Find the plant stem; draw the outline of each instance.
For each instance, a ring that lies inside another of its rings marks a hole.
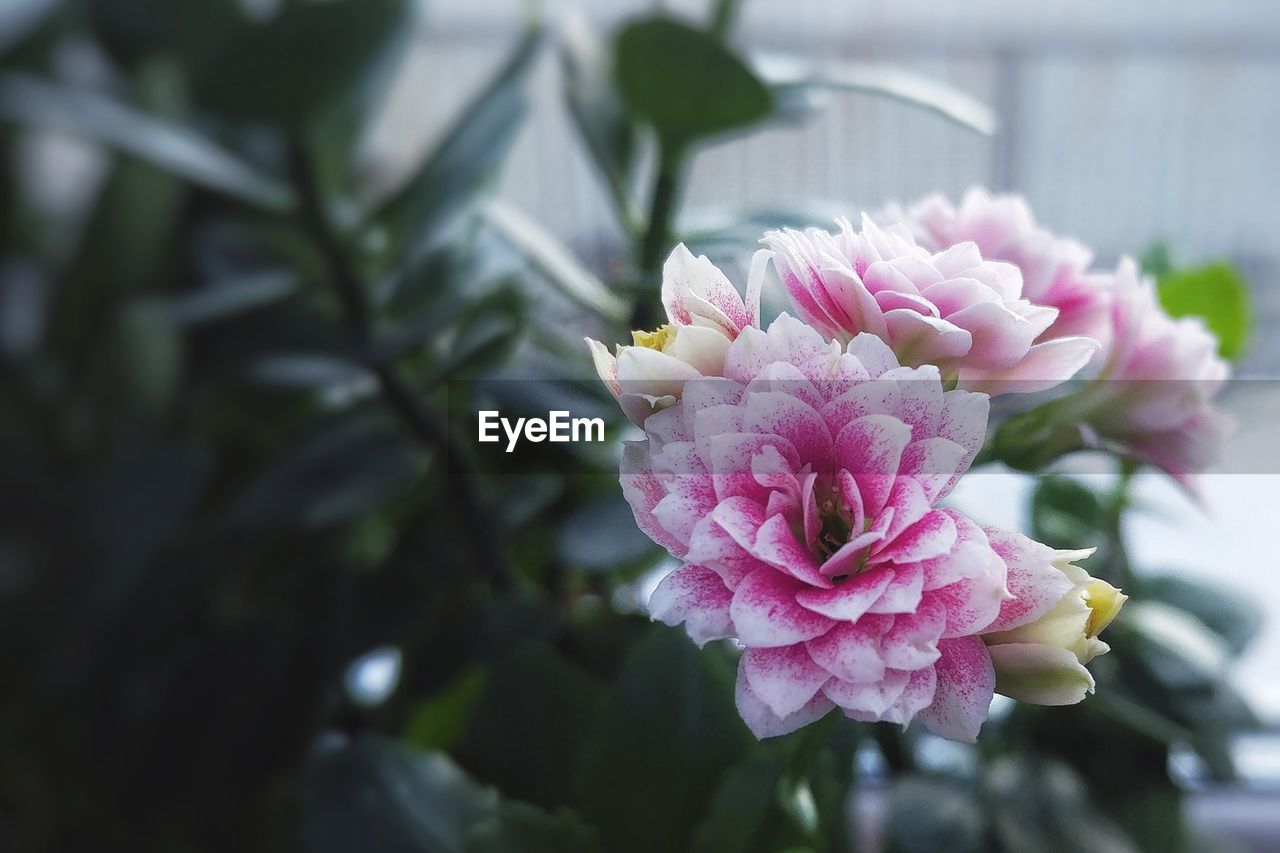
[[[646,229],[641,242],[638,261],[641,279],[646,284],[656,278],[664,255],[670,246],[672,235],[672,223],[678,199],[683,163],[683,147],[660,142],[659,159],[651,200],[650,212]],[[643,295],[637,300],[632,319],[632,328],[647,329],[654,325],[654,299],[646,299]]]
[[[1122,528],[1123,514],[1130,504],[1130,489],[1132,481],[1139,468],[1137,464],[1127,459],[1121,459],[1119,463],[1118,480],[1108,499],[1105,517],[1108,552],[1106,569],[1119,585],[1132,589],[1137,581],[1125,546]]]
[[[736,22],[741,5],[741,0],[717,0],[714,6],[708,29],[711,34],[722,40],[728,36]]]
[[[404,384],[385,357],[373,345],[373,316],[368,295],[369,287],[351,261],[340,238],[329,221],[310,155],[303,143],[295,142],[289,150],[289,168],[300,198],[300,216],[303,227],[314,241],[328,268],[330,281],[343,308],[343,318],[361,364],[375,376],[383,400],[416,439],[427,449],[443,457],[447,469],[455,473],[451,481],[454,496],[464,515],[472,519],[484,517],[483,507],[469,476],[469,465],[459,446],[450,438],[446,427],[421,405],[411,389]],[[503,588],[510,582],[507,562],[490,537],[479,534],[472,537],[475,548],[496,587]]]
[[[877,745],[890,771],[895,774],[900,774],[912,771],[914,767],[914,758],[900,728],[888,723],[877,723],[872,726]]]

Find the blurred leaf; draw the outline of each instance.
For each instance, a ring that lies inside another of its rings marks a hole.
[[[260,173],[194,132],[180,125],[165,121],[93,92],[66,87],[26,75],[0,74],[0,120],[51,128],[82,136],[114,147],[205,188],[228,195],[246,203],[274,211],[287,211],[294,204],[291,190],[274,179]]]
[[[1236,360],[1244,353],[1251,325],[1251,314],[1246,284],[1234,267],[1224,262],[1199,267],[1176,270],[1160,277],[1158,284],[1159,303],[1174,317],[1192,316],[1202,318],[1218,340],[1220,354],[1227,359]]]
[[[585,269],[562,243],[533,219],[512,205],[492,200],[484,207],[485,219],[503,239],[526,259],[555,288],[576,304],[593,311],[611,322],[622,322],[629,314],[626,302],[607,289],[601,281]]]
[[[630,110],[652,124],[664,148],[675,152],[694,140],[749,125],[765,117],[772,107],[772,95],[754,73],[716,37],[668,17],[651,17],[634,21],[622,29],[617,38],[615,73],[619,88]]]
[[[497,809],[497,792],[479,786],[466,777],[446,756],[438,753],[420,753],[395,742],[372,736],[364,736],[350,743],[326,749],[314,758],[304,780],[300,842],[306,853],[350,853],[354,851],[376,851],[380,853],[462,853],[466,848],[465,838],[471,826]]]
[[[330,408],[340,408],[375,394],[378,388],[376,377],[369,369],[348,359],[322,354],[299,353],[269,355],[256,360],[250,367],[250,377],[257,382],[274,387],[313,392]]]
[[[942,780],[919,777],[905,777],[895,782],[889,793],[887,818],[885,823],[886,849],[889,853],[927,853],[945,849],[953,853],[980,853],[990,849],[987,834],[987,820],[980,800],[971,788]]]
[[[1031,508],[1032,537],[1054,548],[1065,549],[1078,549],[1102,544],[1104,540],[1105,512],[1098,495],[1078,481],[1067,477],[1053,475],[1040,478],[1032,497]]]
[[[1241,654],[1261,629],[1263,621],[1262,610],[1255,602],[1215,585],[1172,575],[1161,575],[1142,579],[1141,597],[1163,602],[1189,613],[1225,640],[1234,656]]]
[[[558,534],[557,549],[562,560],[571,566],[598,571],[614,568],[653,553],[652,543],[636,526],[631,509],[619,493],[614,492],[608,497],[583,503],[566,518]]]
[[[1009,852],[1035,850],[1044,853],[1137,853],[1138,848],[1090,802],[1085,782],[1067,764],[1024,755],[1012,755],[997,759],[987,772],[986,786],[994,807],[992,813],[994,834],[1000,843],[1000,848]]]
[[[767,752],[757,752],[725,773],[712,801],[707,816],[697,826],[693,849],[699,853],[761,853],[775,848],[772,842],[775,836],[790,824],[788,817],[778,809],[777,791],[787,766],[786,756],[775,750]]]
[[[290,3],[266,22],[241,27],[216,56],[216,69],[206,76],[199,88],[202,103],[222,113],[278,124],[294,130],[304,129],[340,98],[364,84],[372,73],[394,56],[411,22],[412,0],[328,0],[324,2]]]
[[[631,187],[639,134],[636,125],[628,115],[615,87],[612,74],[613,60],[609,46],[604,43],[584,15],[565,15],[561,38],[561,56],[565,79],[565,95],[571,117],[592,158],[611,193],[624,228],[632,232],[638,229],[639,216],[631,199]]]
[[[475,706],[467,740],[460,754],[475,775],[498,786],[504,794],[551,808],[569,803],[586,743],[584,735],[595,722],[603,696],[603,686],[581,668],[546,647],[526,647],[504,657],[493,666],[483,692]]]
[[[889,99],[936,114],[959,126],[986,136],[994,134],[998,125],[994,111],[984,103],[964,92],[930,77],[893,65],[849,62],[826,66],[821,72],[809,73],[786,67],[794,64],[770,57],[763,67],[773,70],[765,75],[780,106],[789,106],[788,112],[799,115],[814,109],[813,95],[833,92],[844,92],[866,94]]]
[[[236,29],[247,22],[240,0],[183,0],[179,3],[168,0],[93,0],[87,4],[90,24],[109,51],[126,65],[132,67],[159,54],[177,57],[187,69],[198,75],[205,73],[225,41]]]
[[[165,305],[153,299],[143,299],[123,307],[118,318],[114,344],[122,380],[131,400],[150,416],[160,416],[168,410],[178,390],[182,367],[182,339]]]
[[[474,202],[479,189],[496,173],[518,130],[528,107],[523,83],[541,44],[541,31],[533,30],[525,34],[502,69],[471,103],[412,179],[393,196],[376,215],[377,224],[385,231],[388,242],[402,255],[417,255],[468,206]]]
[[[406,727],[405,738],[419,748],[453,750],[463,743],[477,703],[487,683],[488,673],[479,667],[473,667],[466,670],[454,681],[443,689],[419,703],[414,709]]]
[[[654,624],[643,639],[628,655],[590,742],[577,798],[580,810],[599,827],[609,851],[679,850],[687,847],[702,816],[706,813],[722,773],[743,754],[752,740],[733,706],[733,671],[713,649],[699,650],[681,632]]]
[[[170,302],[169,309],[175,323],[186,326],[223,321],[277,302],[289,296],[298,290],[300,283],[297,276],[289,270],[266,270],[208,284],[182,292]]]
[[[409,486],[422,472],[424,464],[412,445],[400,432],[369,418],[343,418],[320,426],[281,454],[249,486],[232,507],[232,521],[239,526],[252,529],[276,526],[322,527],[365,513]]]
[[[482,819],[468,834],[465,850],[469,853],[592,853],[603,850],[596,832],[570,811],[563,809],[548,813],[527,804],[515,802],[503,802],[495,813]]]

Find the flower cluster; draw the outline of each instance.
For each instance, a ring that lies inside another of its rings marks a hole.
[[[841,220],[838,231],[771,231],[753,262],[744,299],[715,265],[679,246],[665,265],[662,293],[669,323],[614,351],[590,341],[598,372],[645,436],[624,446],[621,482],[639,527],[681,562],[650,597],[652,618],[683,627],[697,644],[731,638],[742,648],[737,683],[738,710],[757,737],[783,735],[836,709],[858,721],[918,722],[944,737],[972,742],[985,719],[994,692],[1039,704],[1074,704],[1095,688],[1085,664],[1108,648],[1098,637],[1126,600],[1119,591],[1074,565],[1091,551],[1056,551],[1014,532],[984,527],[942,502],[981,451],[987,438],[990,394],[1051,388],[1084,369],[1090,372],[1079,416],[1131,455],[1181,474],[1215,425],[1208,397],[1225,374],[1207,333],[1193,321],[1169,319],[1129,261],[1110,274],[1092,272],[1087,249],[1038,229],[1022,201],[972,192],[958,209],[932,198],[881,225],[865,217],[860,231]],[[759,306],[762,277],[771,260],[797,312],[762,325]],[[1134,381],[1194,378],[1199,395],[1178,394],[1172,382],[1135,397]]]

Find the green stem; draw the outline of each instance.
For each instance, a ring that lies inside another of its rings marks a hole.
[[[375,376],[383,400],[409,431],[426,449],[441,456],[452,475],[451,484],[457,504],[467,518],[476,519],[486,516],[482,504],[469,477],[470,467],[460,446],[450,438],[447,428],[422,406],[413,392],[399,377],[390,363],[373,347],[373,317],[368,286],[348,256],[343,242],[330,223],[310,153],[303,143],[294,143],[289,150],[290,172],[299,194],[301,224],[312,239],[328,267],[330,281],[343,308],[343,317],[361,364]],[[507,586],[509,576],[506,561],[490,536],[478,532],[473,538],[477,553],[498,588]]]
[[[1121,459],[1119,463],[1118,481],[1107,499],[1105,518],[1108,552],[1106,566],[1107,571],[1120,586],[1132,589],[1136,582],[1136,577],[1131,564],[1124,541],[1122,528],[1123,514],[1130,505],[1130,490],[1133,478],[1139,469],[1139,465],[1131,460]]]
[[[649,218],[640,246],[638,263],[641,279],[647,284],[657,277],[664,256],[670,247],[673,232],[672,223],[677,205],[683,168],[683,147],[660,142],[659,160],[652,194]],[[637,302],[632,319],[632,328],[647,329],[655,325],[654,300],[642,297]]]
[[[895,775],[911,772],[914,768],[914,758],[901,728],[890,723],[876,723],[872,727],[877,744],[889,770]]]

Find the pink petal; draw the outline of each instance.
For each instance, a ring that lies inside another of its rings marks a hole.
[[[869,615],[860,618],[855,622],[838,624],[825,634],[809,641],[806,646],[814,662],[837,678],[850,682],[864,683],[877,681],[884,676],[885,664],[880,638],[892,626],[894,617]]]
[[[648,607],[651,618],[675,626],[683,622],[690,637],[701,647],[709,641],[722,639],[732,635],[733,629],[728,609],[733,595],[717,573],[703,566],[687,563],[667,575],[658,585],[650,597]]]
[[[896,616],[892,627],[883,637],[884,661],[888,667],[910,671],[931,666],[940,655],[937,645],[946,624],[947,614],[942,603],[930,598],[923,601],[916,611]]]
[[[799,468],[797,455],[794,448],[783,438],[771,435],[733,434],[704,435],[700,433],[697,437],[698,451],[710,470],[717,496],[722,500],[737,496],[746,496],[762,501],[767,500],[768,490],[759,484],[752,469],[752,459],[767,447],[775,448],[793,471]]]
[[[758,570],[745,578],[735,590],[730,612],[738,639],[745,645],[751,647],[778,647],[803,642],[823,634],[833,626],[834,621],[797,603],[796,593],[805,587],[794,579],[770,567]]]
[[[933,437],[913,442],[905,450],[902,457],[899,476],[908,476],[916,480],[921,486],[927,501],[933,505],[948,493],[951,487],[970,464],[971,456],[967,449],[954,441],[940,437]]]
[[[798,711],[806,705],[830,677],[829,673],[814,662],[803,644],[776,648],[749,648],[743,654],[741,670],[754,694],[764,702],[774,714],[782,718]]]
[[[1034,621],[1054,606],[1073,586],[1071,581],[1053,565],[1053,550],[1020,534],[989,527],[984,529],[992,548],[1007,565],[1007,587],[1013,598],[1003,602],[998,615],[986,629],[986,633],[1008,630]]]
[[[922,314],[910,309],[895,309],[887,312],[885,316],[889,331],[889,340],[904,362],[915,364],[939,362],[961,357],[969,353],[973,345],[972,333],[948,319],[943,319]]]
[[[933,510],[899,534],[890,544],[881,547],[877,554],[877,563],[887,561],[902,564],[925,560],[948,553],[957,540],[957,528],[949,514],[939,510]]]
[[[986,718],[994,692],[995,675],[989,654],[980,638],[972,636],[938,641],[941,656],[935,666],[937,681],[935,696],[931,704],[917,715],[919,720],[934,733],[952,740],[971,743],[976,741],[979,730]]]
[[[740,663],[736,684],[735,697],[739,713],[751,732],[759,739],[785,735],[822,718],[835,706],[823,694],[818,693],[801,709],[785,717],[780,717],[771,710],[768,705],[754,693],[743,671],[744,664]]]
[[[905,726],[922,710],[931,704],[936,693],[937,675],[934,667],[930,666],[912,672],[900,697],[882,715],[882,720]]]
[[[655,542],[667,548],[674,556],[681,557],[686,553],[686,543],[665,528],[654,515],[654,509],[666,494],[666,489],[647,468],[647,450],[645,442],[627,442],[624,447],[621,465],[620,481],[624,497],[632,509],[638,527]]]
[[[831,589],[804,589],[796,593],[796,601],[810,611],[840,621],[856,621],[879,599],[892,580],[892,573],[888,571],[873,571],[859,574],[840,583]]]
[[[831,470],[832,440],[825,423],[817,411],[796,396],[780,392],[750,393],[745,400],[744,432],[783,437],[795,448],[799,459],[803,459],[814,471],[827,472]]]
[[[892,575],[892,580],[884,589],[879,599],[867,609],[871,613],[913,613],[919,605],[922,597],[923,573],[919,566],[907,565],[890,569],[886,568],[873,573],[884,573]]]
[[[760,526],[753,548],[749,549],[753,555],[811,586],[830,588],[833,582],[821,573],[817,564],[809,552],[797,542],[786,519],[780,515],[773,515]]]
[[[718,574],[729,589],[736,589],[741,580],[764,565],[740,546],[725,529],[710,515],[698,520],[690,537],[686,560],[709,567]]]
[[[1088,337],[1061,337],[1033,345],[1024,357],[1013,366],[1000,370],[961,370],[961,385],[966,389],[994,395],[1005,393],[1035,393],[1054,387],[1071,378],[1088,363],[1101,346],[1097,341]]]
[[[838,465],[851,474],[858,485],[865,513],[873,516],[879,514],[891,492],[903,452],[911,437],[911,427],[900,420],[886,415],[868,415],[851,421],[840,431],[835,443],[835,454]]]
[[[882,678],[874,682],[862,684],[832,679],[823,688],[823,692],[851,718],[866,722],[879,721],[884,713],[901,697],[911,675],[905,671],[888,669]]]

